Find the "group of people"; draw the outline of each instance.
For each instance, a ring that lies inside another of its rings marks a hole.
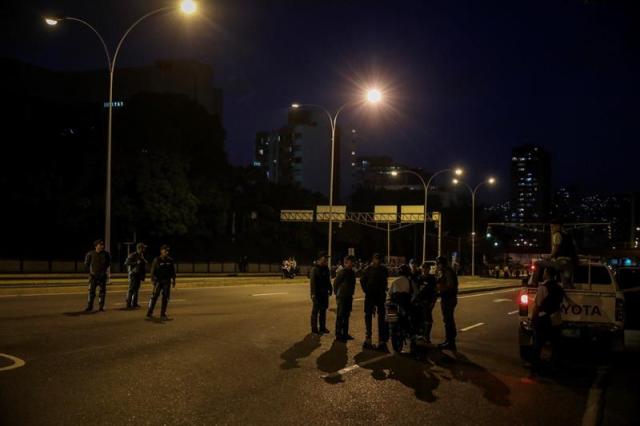
[[[399,276],[389,284],[389,271],[382,263],[380,254],[374,254],[368,267],[365,268],[360,279],[360,284],[365,296],[364,301],[365,337],[363,348],[386,351],[389,338],[389,328],[386,319],[386,302],[399,303],[409,315],[413,334],[427,344],[431,344],[431,332],[433,324],[432,312],[438,297],[440,297],[446,340],[437,346],[443,349],[456,350],[456,329],[454,313],[457,304],[458,284],[457,276],[445,257],[439,257],[436,262],[436,271],[433,275],[429,262],[419,265],[414,260],[400,268]],[[335,339],[344,342],[355,339],[349,333],[349,324],[356,284],[353,256],[346,256],[332,284],[326,253],[320,253],[310,273],[310,294],[312,303],[311,320],[311,333],[316,334],[326,334],[330,333],[326,326],[326,314],[331,296],[335,295],[337,308],[336,312]],[[373,318],[377,316],[378,346],[373,345]]]
[[[295,277],[298,272],[298,267],[295,258],[290,257],[287,259],[283,260],[281,268],[282,272],[282,277],[291,279],[295,278]]]
[[[167,309],[171,290],[176,284],[176,272],[174,260],[169,256],[170,248],[167,244],[160,246],[160,254],[153,259],[150,272],[153,289],[148,305],[147,317],[151,318],[158,300],[162,295],[161,304],[161,318],[167,319]],[[104,311],[107,286],[109,279],[109,271],[111,264],[111,256],[105,249],[105,243],[102,239],[94,241],[94,249],[88,252],[84,261],[89,273],[88,303],[85,312],[93,312],[96,293],[98,289],[98,311]],[[140,288],[146,277],[146,268],[148,262],[145,257],[146,245],[142,243],[138,243],[135,251],[128,256],[125,262],[128,274],[129,285],[125,301],[127,309],[139,308],[138,300]]]

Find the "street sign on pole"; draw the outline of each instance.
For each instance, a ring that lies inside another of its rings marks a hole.
[[[374,221],[379,222],[397,222],[398,215],[397,210],[397,205],[375,205],[374,208]]]
[[[314,212],[313,210],[281,210],[280,217],[281,221],[300,222],[313,222],[313,218]]]
[[[422,223],[424,220],[424,205],[402,205],[401,210],[400,219],[402,223]]]
[[[343,222],[347,220],[346,207],[345,205],[332,205],[331,208],[331,215],[332,221],[337,222]],[[329,222],[330,214],[329,216],[330,206],[324,205],[318,205],[316,208],[316,222]]]

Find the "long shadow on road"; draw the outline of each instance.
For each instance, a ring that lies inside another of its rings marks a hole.
[[[434,351],[426,355],[427,360],[441,368],[448,370],[454,380],[465,382],[469,382],[483,390],[483,395],[486,399],[494,404],[507,407],[511,405],[509,398],[510,390],[508,386],[485,368],[479,365],[474,363],[461,353],[457,351],[452,357],[440,351]]]
[[[280,357],[283,361],[280,367],[282,369],[287,369],[300,368],[298,360],[309,356],[315,350],[321,346],[320,336],[312,334],[307,334],[301,341],[297,342],[291,347],[281,354]]]
[[[330,349],[320,355],[317,359],[316,363],[319,370],[330,374],[324,379],[329,383],[337,383],[341,381],[341,377],[338,375],[331,374],[340,370],[346,367],[348,361],[347,346],[344,342],[334,340]]]
[[[395,380],[412,389],[417,399],[427,402],[434,402],[437,398],[433,393],[440,383],[440,379],[429,369],[429,366],[419,360],[406,356],[398,354],[390,355],[381,355],[380,352],[365,350],[355,356],[355,362],[363,368],[372,370],[371,376],[377,380]]]

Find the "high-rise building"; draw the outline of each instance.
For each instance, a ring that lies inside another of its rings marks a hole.
[[[269,132],[260,132],[256,134],[256,144],[254,156],[254,166],[263,170],[270,181],[281,183],[296,183],[308,190],[321,193],[328,196],[330,187],[331,127],[328,119],[323,111],[312,108],[299,107],[289,112],[287,125],[278,130]],[[334,182],[334,203],[339,201],[340,197],[341,165],[341,137],[340,128],[336,128]]]
[[[541,222],[548,218],[551,207],[551,163],[550,154],[541,147],[532,145],[524,145],[513,149],[511,163],[511,206],[510,221],[517,222]]]

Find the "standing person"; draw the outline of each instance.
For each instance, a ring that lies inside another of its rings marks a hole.
[[[144,281],[146,273],[146,264],[148,263],[144,256],[144,253],[147,246],[143,243],[138,243],[136,246],[136,251],[130,254],[125,261],[126,268],[127,266],[129,286],[126,298],[126,308],[139,308],[138,300],[139,290],[142,282]]]
[[[560,272],[563,286],[568,289],[571,285],[574,266],[577,262],[577,250],[573,238],[562,229],[562,222],[559,220],[553,220],[550,225],[552,248],[550,258],[553,263],[554,268]]]
[[[84,266],[88,269],[89,275],[88,304],[84,312],[89,312],[93,310],[96,291],[96,287],[100,287],[99,294],[99,311],[104,311],[104,307],[106,295],[106,287],[109,276],[109,270],[111,262],[110,254],[105,249],[105,244],[103,240],[99,239],[94,242],[94,249],[88,252],[85,258]]]
[[[176,283],[176,274],[174,260],[169,256],[170,248],[167,244],[161,246],[160,251],[160,255],[153,260],[150,273],[154,288],[149,303],[147,317],[151,318],[158,298],[162,293],[161,312],[161,319],[167,319],[166,311],[170,295],[171,287],[175,287]]]
[[[343,341],[351,340],[355,339],[349,333],[349,318],[352,310],[353,296],[355,291],[356,279],[355,271],[353,270],[354,256],[345,256],[343,263],[343,267],[338,273],[334,281],[334,292],[336,296],[337,309],[336,326],[336,340]]]
[[[331,332],[326,328],[326,314],[329,304],[329,297],[332,293],[332,289],[329,269],[327,263],[327,258],[325,252],[319,252],[317,260],[310,273],[310,294],[312,302],[311,323],[311,332],[314,334],[327,334]]]
[[[383,350],[387,350],[388,334],[388,325],[385,318],[385,304],[389,273],[386,267],[381,264],[381,256],[377,253],[372,256],[371,263],[364,271],[360,281],[362,289],[365,294],[364,308],[365,314],[366,337],[363,346],[365,348],[373,348],[372,341],[372,321],[373,317],[377,312],[378,322],[379,349]]]
[[[413,297],[413,303],[416,308],[416,312],[414,326],[418,335],[422,335],[426,343],[431,344],[430,336],[433,324],[433,316],[432,312],[436,302],[437,298],[436,279],[430,270],[431,265],[426,262],[421,265],[421,276],[419,280],[419,286]]]
[[[534,334],[534,347],[532,359],[532,368],[534,373],[539,372],[541,351],[544,345],[547,341],[551,341],[553,347],[552,360],[556,360],[556,350],[555,343],[557,332],[554,327],[554,323],[560,312],[561,304],[564,298],[564,291],[557,281],[554,277],[555,273],[550,267],[546,267],[543,274],[543,281],[538,287],[535,299],[535,304],[532,315],[532,323]]]
[[[448,349],[453,351],[457,350],[455,341],[457,332],[454,315],[454,311],[457,304],[458,284],[458,280],[456,274],[449,265],[447,258],[441,256],[436,259],[438,272],[437,285],[441,301],[441,307],[445,329],[446,340],[437,346],[441,349]]]

